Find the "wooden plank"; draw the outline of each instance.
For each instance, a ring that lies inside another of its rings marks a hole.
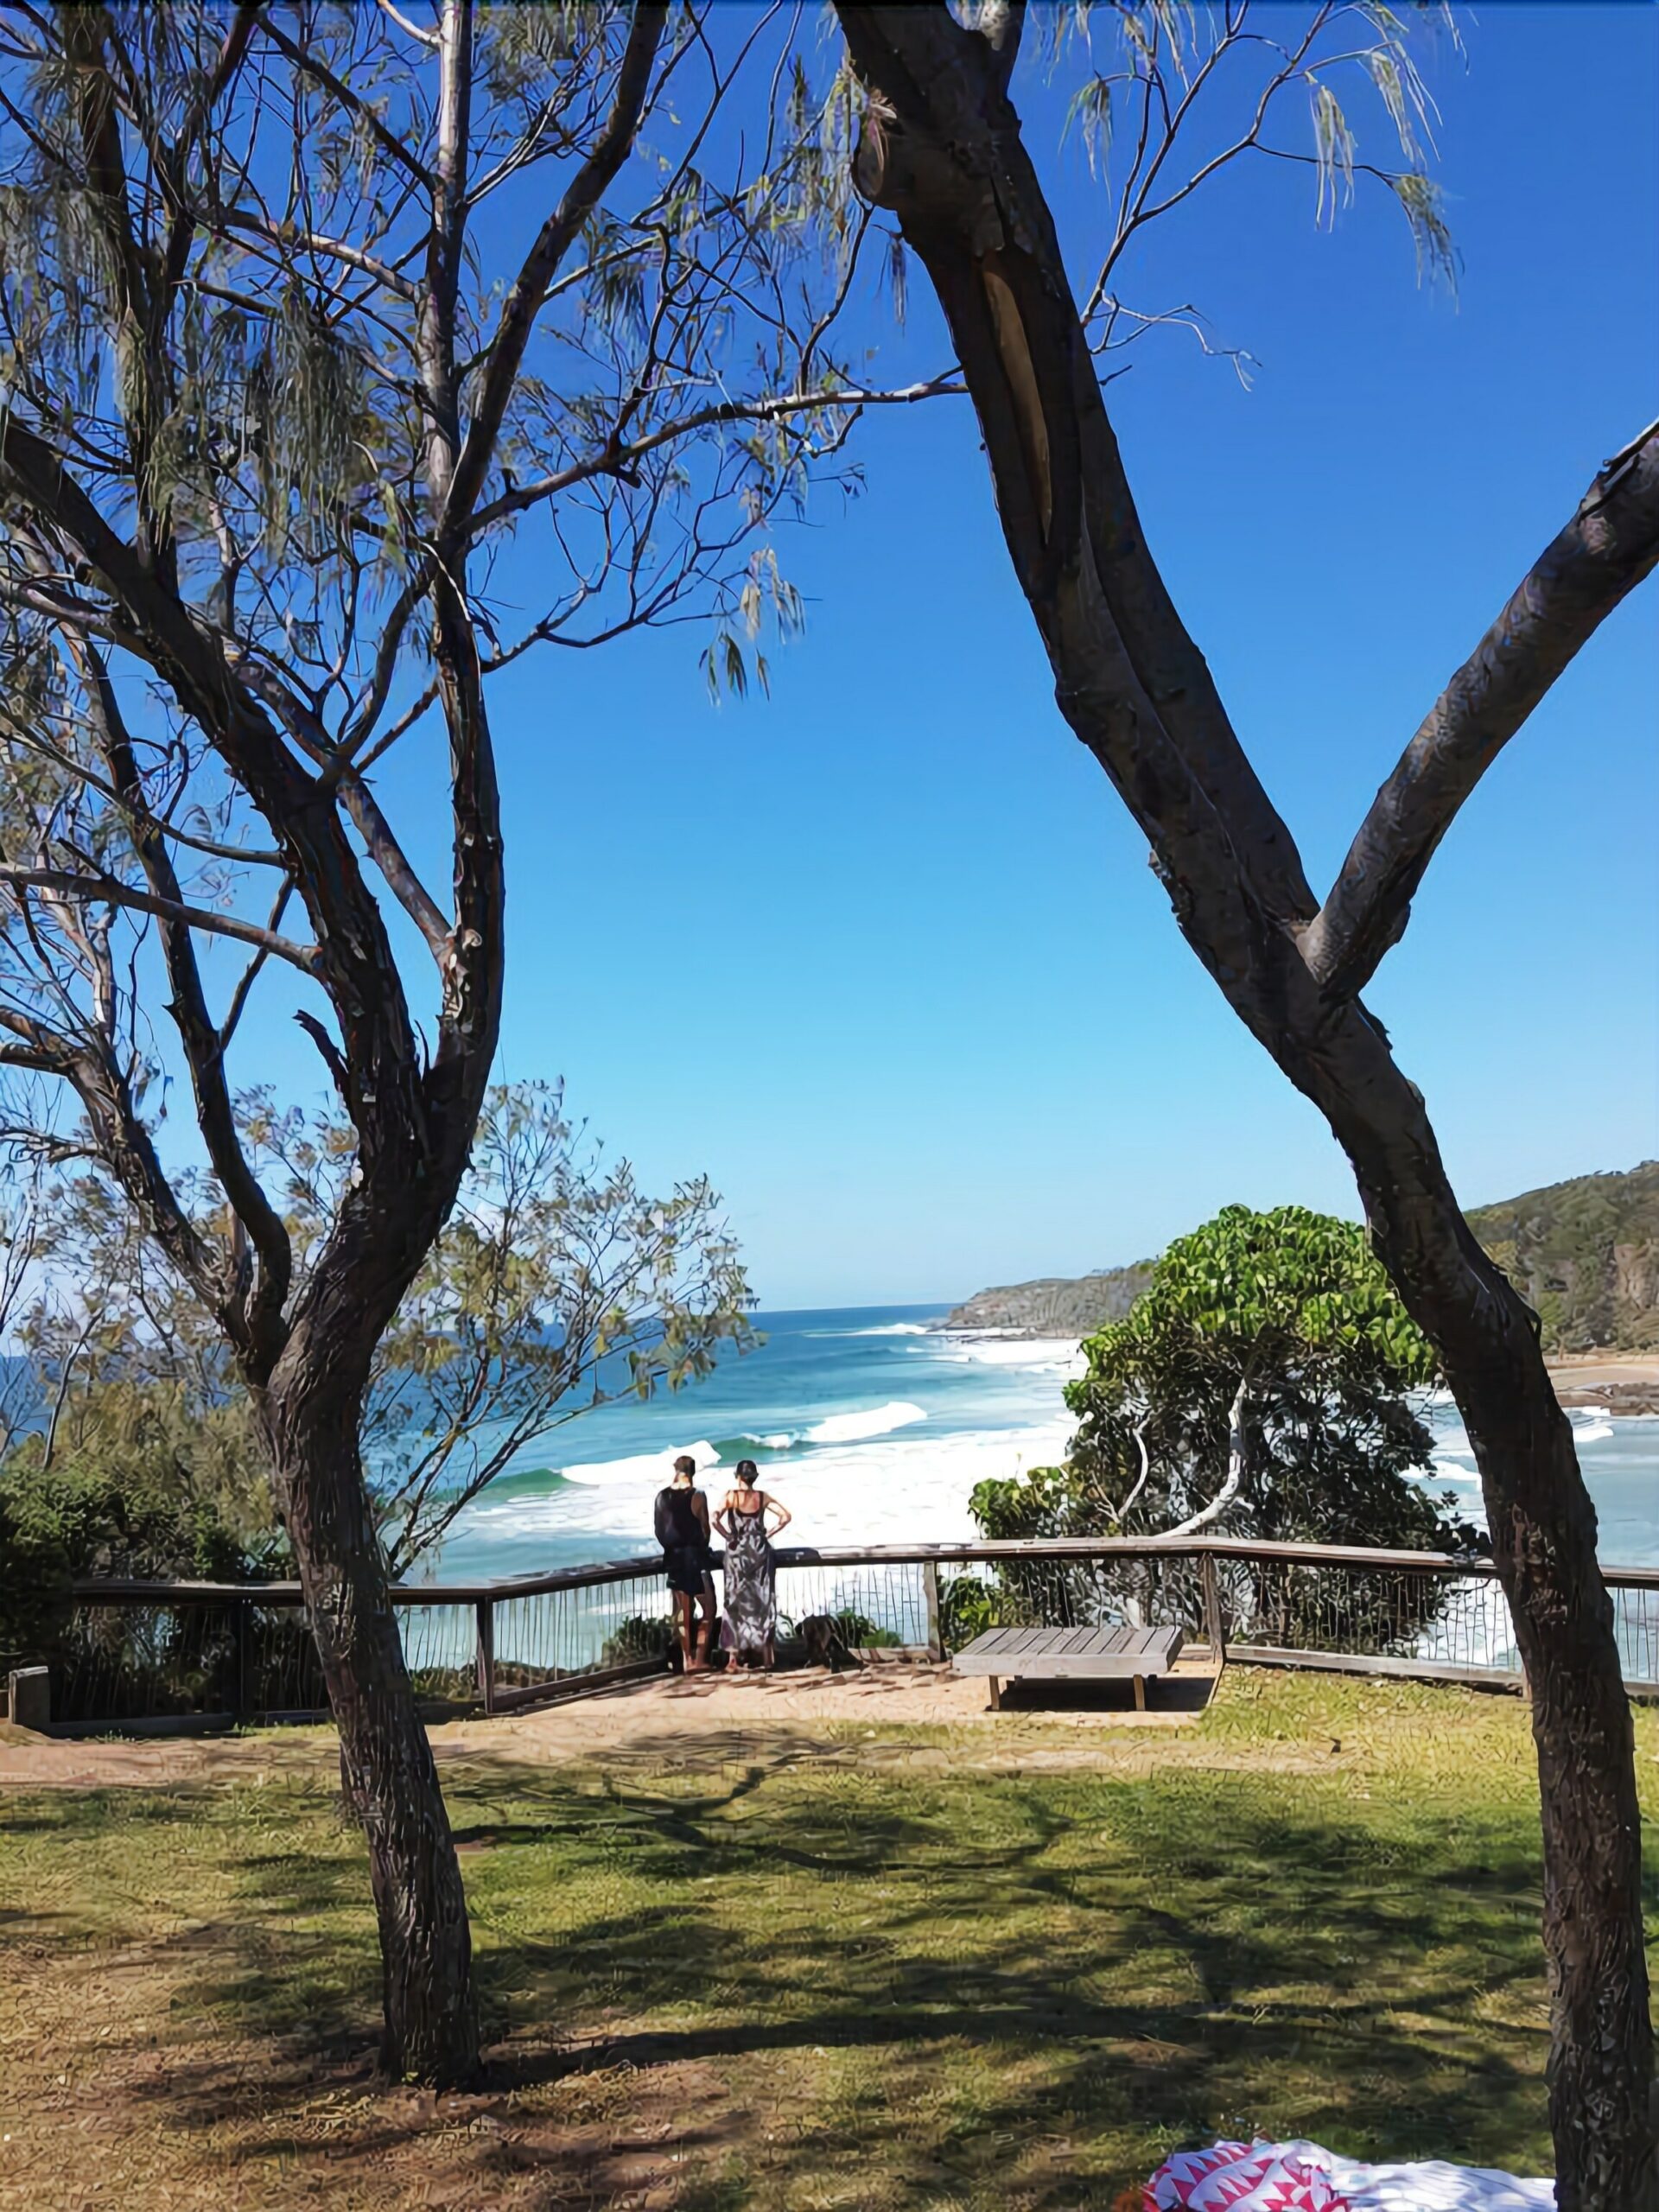
[[[1323,1671],[1395,1680],[1414,1680],[1520,1693],[1525,1692],[1524,1678],[1519,1671],[1474,1668],[1406,1656],[1321,1653],[1274,1647],[1230,1645],[1228,1660],[1294,1670]],[[1644,1685],[1626,1684],[1627,1693],[1638,1694]]]
[[[958,1649],[954,1657],[960,1659],[979,1655],[994,1647],[996,1640],[1005,1632],[998,1628],[981,1632],[981,1633]]]
[[[1133,1631],[1122,1624],[1114,1624],[1102,1630],[1096,1649],[1102,1656],[1112,1656],[1120,1654],[1125,1650]]]
[[[1434,1553],[1199,1537],[1174,1539],[1086,1538],[963,1543],[779,1548],[776,1555],[779,1568],[916,1564],[960,1565],[1042,1560],[1109,1560],[1162,1558],[1219,1559],[1382,1572],[1408,1572],[1440,1578],[1491,1580],[1497,1573],[1490,1559],[1465,1559]],[[490,1597],[499,1601],[662,1575],[663,1558],[656,1552],[630,1558],[491,1581],[397,1586],[393,1602],[410,1606],[473,1604]],[[224,1583],[79,1577],[72,1586],[75,1601],[90,1606],[144,1603],[184,1605],[217,1603],[245,1596],[270,1606],[298,1606],[303,1600],[297,1582]],[[1659,1591],[1659,1567],[1609,1564],[1601,1568],[1609,1587]]]

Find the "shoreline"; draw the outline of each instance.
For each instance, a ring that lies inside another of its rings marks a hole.
[[[1624,1353],[1605,1351],[1555,1356],[1547,1362],[1558,1399],[1564,1408],[1600,1405],[1612,1417],[1637,1418],[1659,1416],[1659,1353]]]

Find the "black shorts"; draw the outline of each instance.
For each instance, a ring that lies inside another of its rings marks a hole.
[[[672,1547],[664,1551],[664,1568],[670,1589],[674,1592],[696,1597],[702,1597],[712,1586],[712,1573],[706,1555],[699,1547]]]

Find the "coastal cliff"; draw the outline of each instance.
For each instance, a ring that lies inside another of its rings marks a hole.
[[[1659,1160],[1649,1160],[1629,1171],[1581,1176],[1469,1212],[1470,1224],[1483,1244],[1541,1317],[1546,1350],[1566,1354],[1600,1348],[1635,1352],[1659,1349]]]
[[[1481,1242],[1540,1316],[1545,1350],[1554,1357],[1602,1351],[1631,1353],[1659,1351],[1659,1160],[1625,1171],[1585,1175],[1471,1211],[1467,1218]],[[1082,1337],[1123,1316],[1149,1281],[1154,1262],[1150,1261],[1073,1278],[1047,1278],[982,1290],[953,1310],[941,1325],[951,1329],[1015,1332],[1035,1337]],[[1620,1411],[1648,1410],[1652,1384],[1618,1384],[1629,1401]]]
[[[942,1325],[948,1329],[1015,1331],[1034,1337],[1084,1337],[1124,1316],[1151,1280],[1153,1262],[1096,1272],[1079,1278],[1042,1278],[1014,1285],[986,1288],[951,1311]]]

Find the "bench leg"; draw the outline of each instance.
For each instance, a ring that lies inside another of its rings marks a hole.
[[[1147,1709],[1146,1678],[1141,1675],[1135,1675],[1133,1679],[1135,1710],[1144,1713]]]
[[[989,1707],[992,1711],[1001,1711],[1001,1688],[1000,1679],[992,1675],[988,1680]]]

